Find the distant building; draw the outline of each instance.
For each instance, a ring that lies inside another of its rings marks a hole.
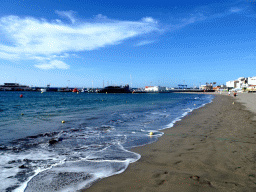
[[[231,81],[226,82],[227,89],[228,88],[236,88],[237,85],[239,81],[235,80]]]
[[[248,77],[248,84],[249,86],[254,85],[256,85],[256,76],[252,77]]]
[[[241,77],[236,80],[226,82],[227,89],[228,88],[247,88],[248,86],[248,79],[250,79],[245,77]]]
[[[212,90],[213,88],[212,84],[207,84],[205,85],[201,85],[200,88],[202,90]]]
[[[146,92],[163,92],[167,90],[166,87],[154,86],[146,86],[145,89]]]
[[[239,79],[238,77],[238,84],[236,88],[243,88],[246,87],[244,88],[248,87],[248,78],[244,77],[240,77]]]
[[[249,85],[247,89],[248,90],[256,90],[256,85]]]
[[[222,86],[215,86],[217,87],[213,87],[214,92],[215,91],[219,91],[221,87]]]

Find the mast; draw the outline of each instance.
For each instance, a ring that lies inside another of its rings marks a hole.
[[[131,89],[132,87],[132,77],[130,73],[131,85]]]

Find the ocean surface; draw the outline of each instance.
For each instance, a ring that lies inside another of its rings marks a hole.
[[[89,186],[99,179],[123,172],[129,165],[139,159],[141,155],[128,151],[133,147],[145,145],[156,141],[163,133],[159,131],[169,127],[193,110],[211,102],[214,96],[201,94],[177,94],[173,93],[153,94],[102,94],[46,92],[42,94],[38,92],[5,92],[1,91],[0,97],[0,191],[31,192],[49,192],[53,191],[72,192]],[[20,94],[23,94],[23,98],[19,98]],[[154,133],[151,137],[150,132]]]

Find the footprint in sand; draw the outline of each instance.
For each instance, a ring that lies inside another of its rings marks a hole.
[[[196,181],[199,181],[200,177],[196,175],[194,176],[190,176],[190,179],[192,179]]]
[[[233,185],[238,186],[238,184],[233,182],[225,182],[225,184],[228,184],[231,185],[229,184]]]
[[[168,171],[166,171],[164,172],[158,173],[153,175],[154,178],[157,178],[163,175],[167,175],[168,173]]]
[[[174,163],[176,165],[182,162],[183,161],[178,161]]]
[[[165,172],[158,173],[153,175],[153,178],[157,178],[156,183],[157,185],[161,185],[165,183],[166,182],[166,178],[168,174],[168,171],[163,171]]]
[[[158,186],[159,185],[165,184],[163,183],[167,180],[160,180],[162,181],[158,182]]]
[[[206,184],[212,187],[212,186],[211,182],[205,179],[203,179],[196,175],[192,176],[190,176],[190,179],[192,179],[196,181],[200,184],[205,185]]]

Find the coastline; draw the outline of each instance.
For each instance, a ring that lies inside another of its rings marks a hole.
[[[162,130],[165,134],[156,142],[145,146],[132,149],[132,151],[141,154],[141,159],[134,163],[130,164],[125,172],[101,180],[89,188],[81,191],[91,192],[96,191],[148,191],[240,191],[256,191],[256,187],[255,162],[256,162],[255,143],[256,130],[254,130],[256,123],[253,119],[255,115],[239,102],[244,102],[239,97],[243,98],[247,95],[238,94],[238,99],[230,96],[220,95],[216,94],[213,102],[191,112],[180,121],[176,122],[172,128]]]

